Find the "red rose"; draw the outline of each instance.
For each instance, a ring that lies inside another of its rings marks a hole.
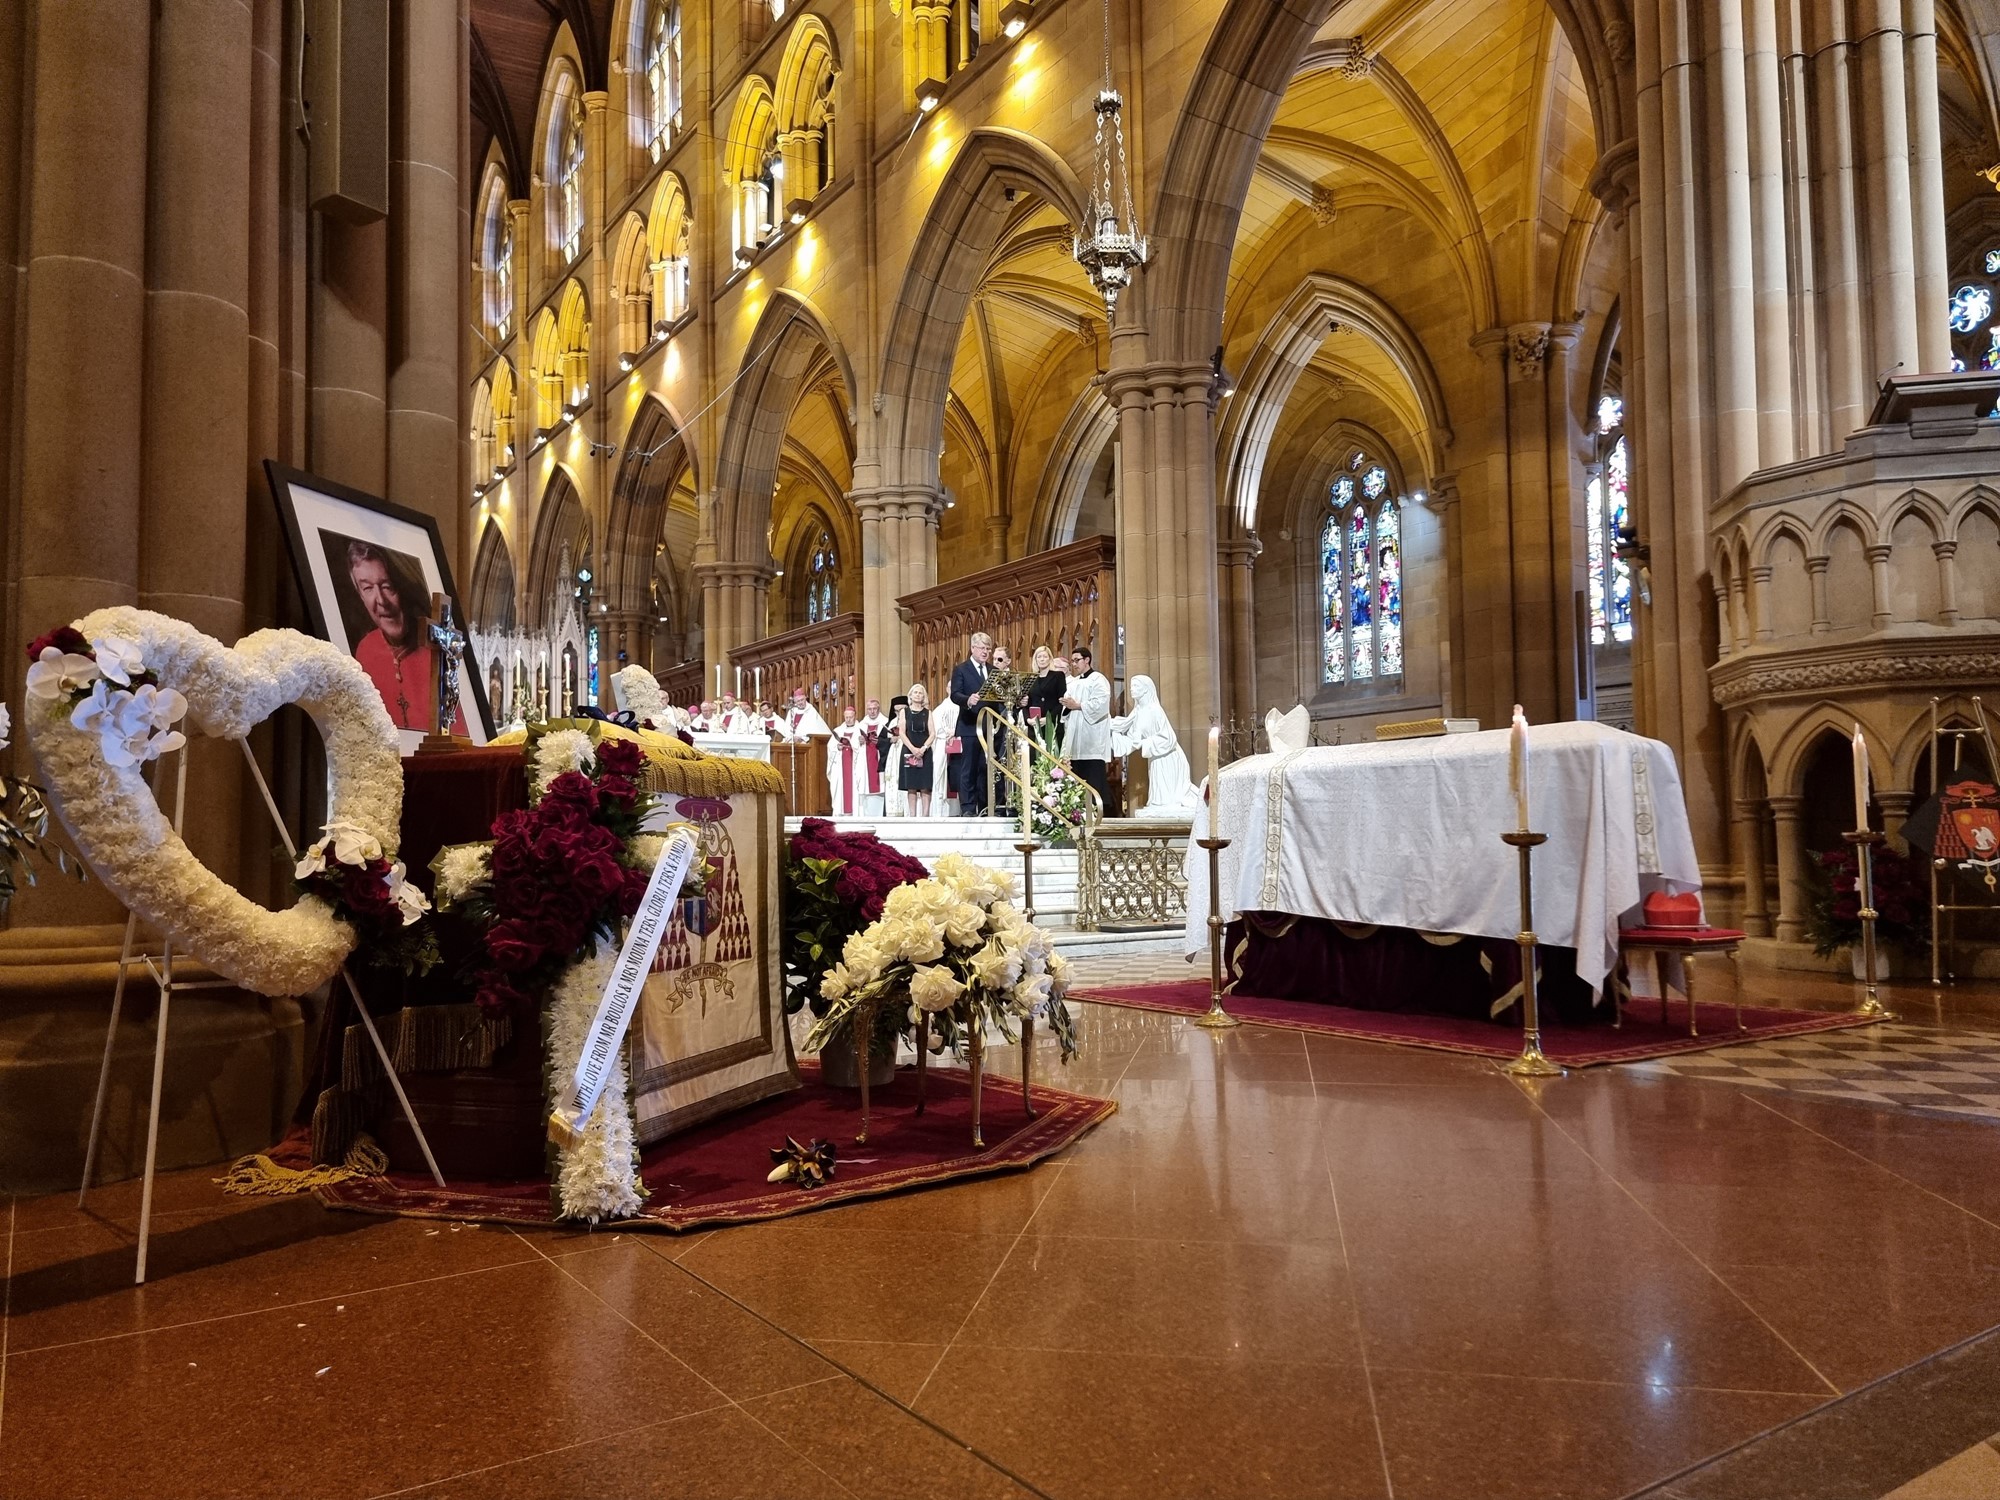
[[[598,743],[596,758],[600,773],[627,778],[637,777],[644,760],[642,748],[635,742],[621,739],[609,738]]]
[[[622,870],[623,886],[620,896],[619,909],[621,917],[629,918],[635,915],[641,905],[650,880],[649,872],[627,868]]]
[[[634,783],[625,776],[613,774],[600,777],[596,783],[601,807],[609,807],[618,811],[629,812],[636,803],[638,790]]]
[[[543,805],[559,816],[574,810],[587,814],[595,811],[598,803],[597,789],[592,780],[581,772],[571,771],[557,776],[549,785],[542,800]]]
[[[512,973],[519,973],[534,967],[543,958],[545,950],[530,924],[522,920],[512,919],[496,924],[487,934],[486,947],[489,957],[499,969]]]
[[[505,977],[497,974],[483,975],[474,999],[481,1011],[490,1016],[498,1016],[515,1012],[526,1005],[529,996]]]
[[[626,871],[611,855],[602,851],[591,851],[570,866],[569,877],[578,891],[594,906],[603,902],[622,889]]]
[[[35,640],[27,648],[28,659],[32,663],[40,661],[42,650],[53,647],[63,652],[89,656],[94,660],[94,652],[87,638],[72,625],[64,625],[51,630]]]

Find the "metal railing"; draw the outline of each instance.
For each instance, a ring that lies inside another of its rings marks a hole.
[[[1023,740],[1030,746],[1031,766],[1038,761],[1072,774],[1064,759],[1048,750],[1038,734],[1018,722],[1008,719],[992,707],[982,704],[976,717],[977,737],[985,753],[987,784],[987,808],[993,808],[1000,777],[1014,787],[1020,806],[1025,806],[1033,794],[1032,785],[1023,785],[1014,763],[1015,753],[995,754],[994,733],[996,728],[1011,738]],[[1105,811],[1102,799],[1093,786],[1078,777],[1087,797],[1087,813],[1075,841],[1080,849],[1087,843],[1096,827],[1104,821]]]

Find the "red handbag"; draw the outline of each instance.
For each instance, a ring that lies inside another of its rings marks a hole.
[[[948,741],[946,749],[948,755],[956,756],[962,754],[964,750],[963,742],[961,737],[955,735]]]

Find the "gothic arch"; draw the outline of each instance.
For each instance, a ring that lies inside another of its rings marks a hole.
[[[1975,484],[1953,504],[1947,519],[1946,537],[1954,541],[1958,539],[1961,527],[1973,513],[1982,512],[1991,520],[2000,526],[2000,494],[1982,483]]]
[[[1070,223],[1083,222],[1083,191],[1065,162],[1039,140],[1013,129],[985,128],[971,132],[948,169],[915,240],[908,269],[891,318],[882,361],[880,393],[882,480],[887,487],[936,488],[944,427],[944,410],[954,358],[972,295],[1015,213],[1008,195],[1023,188],[1050,204]]]
[[[1407,385],[1420,419],[1409,424],[1420,449],[1416,455],[1426,480],[1443,469],[1443,455],[1452,437],[1442,386],[1417,336],[1386,302],[1362,286],[1326,272],[1306,277],[1260,336],[1221,426],[1219,500],[1229,528],[1242,535],[1255,529],[1263,469],[1273,437],[1298,380],[1325,339],[1330,318],[1361,333],[1385,353]]]
[[[621,457],[611,495],[602,561],[602,596],[613,611],[644,612],[648,607],[657,551],[663,537],[668,504],[678,480],[694,466],[681,424],[657,396],[647,395],[635,415],[621,446]]]
[[[1852,501],[1842,500],[1828,511],[1816,528],[1809,556],[1827,556],[1830,550],[1834,531],[1844,525],[1853,530],[1865,547],[1873,545],[1885,538],[1873,516]]]
[[[853,426],[854,376],[844,349],[830,324],[810,301],[787,288],[773,294],[746,349],[717,457],[714,486],[719,509],[714,530],[720,560],[762,565],[767,561],[772,498],[789,419],[817,367],[831,360],[846,396],[848,425]]]
[[[1847,741],[1858,724],[1870,746],[1871,754],[1880,764],[1891,742],[1865,715],[1857,713],[1854,707],[1822,700],[1790,723],[1766,760],[1769,785],[1775,795],[1797,794],[1803,791],[1803,777],[1815,743],[1822,734],[1830,734]]]
[[[1030,517],[1028,548],[1034,552],[1063,544],[1059,539],[1075,540],[1071,533],[1083,504],[1086,490],[1106,445],[1117,436],[1117,413],[1099,384],[1091,383],[1079,394],[1060,428],[1042,470]]]
[[[489,518],[481,534],[472,572],[466,617],[472,626],[487,631],[514,629],[516,621],[516,577],[510,549],[499,521]]]
[[[547,485],[538,511],[530,557],[526,606],[528,619],[538,622],[558,592],[573,587],[573,580],[560,577],[560,566],[566,542],[572,569],[589,565],[591,524],[575,485],[567,470],[557,465]]]

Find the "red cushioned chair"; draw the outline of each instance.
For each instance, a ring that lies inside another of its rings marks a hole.
[[[1678,954],[1682,959],[1688,1006],[1690,1036],[1698,1035],[1694,970],[1699,956],[1720,954],[1733,957],[1745,935],[1743,931],[1706,926],[1698,895],[1673,896],[1655,892],[1646,898],[1642,908],[1642,925],[1621,929],[1615,1005],[1621,1007],[1630,994],[1627,964],[1633,954]],[[1740,985],[1735,1003],[1736,1030],[1742,1030]],[[1669,1001],[1662,982],[1662,1025],[1667,1021]]]

